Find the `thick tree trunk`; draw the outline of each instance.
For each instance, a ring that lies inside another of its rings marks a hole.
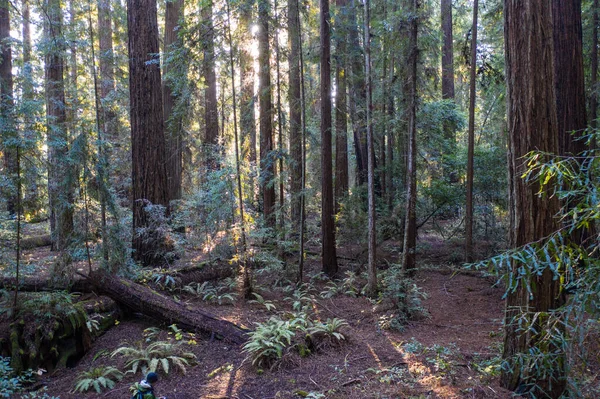
[[[585,141],[576,139],[583,135],[587,126],[585,90],[585,80],[583,64],[582,24],[581,15],[581,0],[572,0],[568,1],[552,1],[552,6],[554,53],[554,71],[556,98],[556,110],[558,122],[559,150],[561,155],[578,155],[585,150]]]
[[[347,0],[336,0],[337,12],[338,16],[335,25],[336,57],[336,103],[335,116],[336,146],[335,179],[335,212],[338,213],[341,199],[347,196],[349,187],[348,164],[348,140],[347,131],[348,127],[347,84],[347,47],[346,43],[348,39],[347,28]]]
[[[468,136],[467,174],[466,195],[465,232],[465,259],[468,263],[473,261],[473,176],[474,170],[473,166],[474,158],[474,147],[475,113],[476,91],[476,68],[477,46],[477,34],[478,0],[475,0],[473,4],[473,15],[472,30],[471,53],[470,78],[470,94],[469,113]]]
[[[176,301],[157,292],[128,280],[111,276],[101,271],[96,271],[88,278],[99,291],[132,311],[144,314],[156,320],[171,324],[175,323],[181,328],[186,330],[217,334],[227,341],[240,346],[247,339],[246,335],[248,331],[228,321],[219,318],[211,314]]]
[[[181,84],[176,82],[185,78],[181,72],[185,70],[185,66],[179,64],[175,61],[165,61],[163,68],[164,74],[162,96],[165,127],[166,168],[168,184],[168,194],[169,200],[177,200],[182,198],[182,165],[183,159],[182,128],[182,114],[174,112],[177,101],[176,86]],[[165,52],[178,51],[182,44],[178,36],[179,28],[179,23],[183,16],[183,0],[166,1],[165,28],[164,40]]]
[[[560,226],[555,217],[560,207],[558,197],[539,196],[539,183],[526,181],[521,178],[526,168],[523,158],[527,153],[534,150],[555,155],[559,150],[554,77],[554,62],[552,36],[552,17],[551,2],[544,0],[505,0],[504,14],[505,22],[507,97],[509,136],[509,152],[511,228],[510,245],[514,248],[543,239],[557,230]],[[505,336],[503,359],[510,365],[502,369],[501,382],[504,387],[513,390],[520,386],[538,386],[533,390],[537,397],[559,398],[565,386],[564,356],[560,349],[547,342],[540,342],[540,335],[525,334],[516,318],[523,317],[531,321],[534,314],[541,312],[548,313],[564,304],[564,294],[561,290],[560,279],[555,279],[552,271],[547,269],[540,275],[532,273],[528,283],[536,287],[532,298],[527,289],[525,280],[520,280],[516,288],[508,291],[506,307]],[[544,371],[549,373],[543,380],[520,366],[516,356],[528,353],[534,346],[543,351],[545,355],[554,356],[552,362],[556,368]],[[521,264],[512,264],[514,276],[518,275]],[[536,324],[533,328],[540,332],[540,325]]]
[[[4,160],[5,173],[9,177],[10,185],[5,193],[7,204],[7,210],[10,215],[15,215],[17,211],[17,198],[16,179],[18,171],[17,152],[17,144],[18,134],[14,124],[13,78],[12,73],[12,55],[10,39],[10,6],[8,0],[0,0],[0,46],[1,50],[0,69],[0,117],[2,120],[2,134],[0,137]]]
[[[215,150],[218,143],[219,128],[217,94],[217,82],[215,70],[214,37],[214,28],[212,20],[213,16],[213,11],[212,0],[203,3],[204,7],[201,9],[203,32],[202,36],[204,49],[203,53],[203,71],[205,82],[204,98],[205,100],[205,139],[204,141],[206,166],[210,169],[214,169],[217,161],[215,158],[219,156],[219,152]]]
[[[409,69],[407,86],[408,102],[408,134],[406,198],[405,225],[402,262],[402,267],[409,275],[414,274],[414,270],[416,266],[416,244],[417,232],[416,213],[417,187],[416,183],[417,177],[417,164],[416,160],[417,154],[417,128],[416,124],[417,82],[418,38],[418,19],[417,17],[419,10],[418,0],[409,0],[410,9],[414,16],[411,20],[409,29],[408,66]]]
[[[320,90],[321,120],[320,130],[321,134],[321,220],[322,244],[322,267],[324,272],[331,277],[335,276],[338,271],[336,253],[335,232],[333,186],[332,149],[332,116],[331,93],[331,49],[329,0],[320,0],[320,41],[321,45],[320,68],[320,76],[321,86]]]
[[[102,129],[108,140],[114,143],[118,138],[117,114],[113,108],[113,104],[115,93],[115,83],[113,41],[112,35],[113,35],[110,0],[98,0],[98,30],[100,54],[99,53],[100,75],[101,117]]]
[[[591,80],[590,78],[591,86],[590,111],[590,125],[594,130],[597,126],[598,91],[598,85],[597,81],[598,73],[598,24],[600,23],[599,12],[599,0],[593,0],[593,18],[592,38],[591,61]]]
[[[291,218],[292,222],[296,228],[299,226],[301,217],[302,164],[302,121],[300,75],[300,22],[298,4],[298,0],[288,0],[288,39],[290,47],[289,60],[289,88],[288,92],[289,100],[290,117],[289,126],[289,141],[290,161],[289,165]]]
[[[164,244],[148,238],[153,236],[154,232],[150,231],[143,235],[139,234],[138,229],[144,228],[152,230],[158,227],[151,225],[147,211],[148,204],[168,206],[167,177],[165,163],[164,117],[162,103],[160,66],[153,57],[159,52],[156,7],[156,0],[128,0],[128,12],[130,92],[131,138],[132,143],[133,241],[134,257],[146,265],[153,265],[163,261]]]
[[[260,190],[262,194],[263,204],[263,212],[266,224],[270,227],[274,227],[275,223],[274,204],[275,206],[275,189],[272,181],[274,178],[274,167],[275,163],[272,158],[273,144],[273,113],[270,72],[269,20],[269,10],[270,6],[268,0],[258,0],[259,29],[258,31],[259,51],[259,96],[260,118]]]
[[[68,246],[73,229],[73,209],[72,174],[68,161],[68,137],[66,127],[66,115],[64,81],[64,43],[62,35],[62,12],[59,0],[47,0],[45,4],[46,10],[44,21],[44,34],[48,43],[51,43],[45,55],[46,109],[48,129],[47,139],[48,145],[48,188],[50,211],[50,223],[53,242],[53,250],[61,251]]]

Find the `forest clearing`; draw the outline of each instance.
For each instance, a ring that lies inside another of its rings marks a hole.
[[[599,0],[0,0],[0,397],[33,399],[122,397],[138,399],[429,398],[600,398],[600,178],[598,111],[598,56]]]

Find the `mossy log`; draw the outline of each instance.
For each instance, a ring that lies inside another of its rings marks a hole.
[[[113,276],[101,270],[96,270],[88,277],[88,281],[94,285],[98,291],[108,296],[123,306],[157,320],[171,324],[175,323],[182,329],[219,335],[225,340],[234,344],[241,344],[246,341],[248,330],[201,310],[174,300],[151,289],[128,280]]]
[[[235,272],[236,265],[223,262],[205,262],[198,265],[190,266],[178,269],[173,276],[176,282],[176,286],[181,287],[193,283],[202,283],[208,281],[212,281],[219,280],[233,276]]]

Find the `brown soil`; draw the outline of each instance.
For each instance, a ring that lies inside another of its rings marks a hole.
[[[295,353],[286,354],[282,362],[271,370],[256,370],[241,349],[209,337],[197,337],[194,344],[185,343],[185,348],[197,355],[197,364],[188,367],[185,375],[173,371],[156,384],[156,394],[172,399],[201,398],[242,399],[299,398],[309,392],[320,393],[331,399],[402,398],[511,398],[510,394],[498,386],[497,378],[481,371],[498,357],[503,313],[502,289],[493,287],[493,281],[474,273],[458,273],[450,266],[452,254],[460,250],[431,235],[425,233],[420,240],[420,255],[421,269],[414,280],[427,296],[423,303],[430,316],[409,322],[402,332],[381,328],[382,323],[391,313],[379,311],[366,297],[356,298],[341,294],[327,300],[317,295],[325,286],[325,282],[316,282],[313,303],[314,317],[323,320],[336,317],[345,319],[350,325],[344,331],[348,339],[339,347],[333,346],[304,358]],[[123,368],[123,359],[110,357],[111,352],[123,345],[131,346],[144,340],[143,330],[155,325],[151,319],[135,318],[121,321],[97,340],[92,348],[74,368],[62,369],[44,375],[37,385],[47,384],[48,393],[63,398],[130,398],[128,387],[143,376],[128,374],[111,392],[81,394],[72,392],[79,374],[94,367],[109,365]],[[197,306],[230,321],[249,328],[273,315],[261,305],[239,301],[234,305],[219,306],[183,296],[191,306]],[[362,247],[340,248],[342,269],[361,269]],[[277,313],[291,308],[280,289],[263,289],[261,294],[277,306]],[[398,260],[398,243],[386,242],[380,246],[381,267]],[[190,264],[205,258],[197,250],[181,260],[181,264]],[[43,248],[27,255],[38,260],[51,255]],[[314,272],[319,270],[318,258],[314,256],[308,260],[307,269]],[[269,287],[270,276],[256,276],[261,287]],[[175,339],[164,331],[160,339]]]

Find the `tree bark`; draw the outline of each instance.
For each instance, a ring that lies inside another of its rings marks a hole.
[[[115,82],[113,42],[112,34],[113,35],[110,0],[98,0],[98,31],[100,54],[99,53],[100,75],[101,117],[102,129],[107,138],[114,143],[118,138],[117,115],[113,108],[112,103],[114,99],[116,87]]]
[[[301,216],[302,165],[302,134],[301,130],[302,124],[300,74],[300,22],[298,0],[288,0],[288,39],[290,47],[289,60],[289,88],[288,92],[289,100],[290,119],[289,124],[289,141],[290,161],[289,165],[290,173],[290,195],[291,217],[292,222],[295,228],[299,227]]]
[[[364,24],[365,28],[364,33],[365,61],[367,100],[367,140],[368,162],[368,264],[368,278],[367,289],[369,297],[375,297],[377,293],[377,276],[376,253],[377,246],[376,241],[376,224],[375,201],[375,167],[374,169],[375,156],[373,132],[373,111],[372,88],[370,28],[370,1],[366,0],[365,5]]]
[[[453,38],[453,19],[452,0],[441,0],[441,20],[443,40],[442,53],[442,98],[454,100],[455,95],[454,74]]]
[[[270,72],[269,18],[269,0],[259,0],[258,5],[259,27],[258,33],[259,49],[259,96],[260,118],[260,190],[262,194],[263,202],[263,213],[267,227],[275,227],[275,216],[274,212],[275,198],[275,190],[273,182],[275,161],[272,159],[273,143],[273,113]]]
[[[406,189],[407,189],[405,215],[405,229],[403,247],[402,264],[402,268],[410,275],[414,274],[414,270],[416,266],[416,239],[417,235],[416,214],[417,187],[416,183],[417,177],[416,164],[417,150],[417,136],[416,116],[417,90],[416,92],[417,80],[418,42],[418,17],[419,7],[418,0],[409,0],[410,9],[413,16],[410,22],[409,30],[408,65],[409,70],[408,75],[407,89],[408,99],[408,137]]]
[[[361,49],[359,39],[356,4],[355,0],[352,0],[348,9],[348,17],[349,21],[348,28],[348,40],[350,47],[348,55],[351,59],[349,80],[350,84],[349,107],[352,124],[357,167],[357,177],[358,185],[366,184],[367,178],[368,160],[367,151],[366,128],[366,89],[364,70],[364,58]]]
[[[466,262],[473,262],[473,179],[474,169],[473,171],[474,151],[475,110],[476,94],[476,70],[477,48],[477,40],[478,0],[475,0],[473,6],[472,38],[471,43],[470,87],[469,119],[468,132],[467,178],[466,187],[466,202],[465,225],[465,258]]]
[[[182,120],[181,114],[174,111],[178,100],[176,86],[182,86],[176,82],[185,78],[182,74],[186,67],[175,61],[165,61],[163,67],[164,75],[162,91],[162,96],[165,127],[166,169],[168,185],[168,200],[177,200],[182,198],[182,171],[183,167]],[[182,43],[178,36],[179,24],[183,16],[184,4],[183,0],[166,1],[164,43],[165,53],[178,51],[181,47]]]
[[[348,39],[347,28],[347,19],[346,15],[348,11],[347,0],[336,0],[337,12],[338,17],[335,24],[336,54],[336,99],[335,120],[336,140],[335,185],[335,212],[338,213],[341,199],[347,196],[349,187],[348,164],[348,141],[347,132],[348,128],[347,83],[347,47],[346,43]]]
[[[218,143],[219,128],[217,94],[217,81],[215,71],[214,32],[214,28],[212,20],[213,16],[213,7],[212,0],[203,3],[205,6],[201,9],[203,32],[203,71],[205,82],[204,99],[205,97],[205,138],[204,142],[205,148],[205,155],[206,166],[210,169],[215,169],[219,152],[215,150]]]
[[[64,78],[64,56],[65,50],[62,29],[63,21],[60,0],[46,0],[45,5],[46,10],[44,21],[44,35],[49,45],[45,55],[46,109],[48,132],[47,136],[48,148],[48,188],[50,211],[50,224],[53,243],[52,250],[61,251],[68,246],[73,229],[73,210],[72,173],[69,166],[68,157],[68,137],[66,127],[66,116]]]
[[[252,34],[250,28],[253,12],[254,0],[246,0],[239,5],[239,25],[240,35],[242,39],[239,57],[241,82],[240,93],[240,122],[242,145],[242,157],[247,160],[253,165],[257,165],[255,109],[254,86],[255,79],[254,62],[251,52],[252,42]],[[255,192],[252,188],[251,192]]]
[[[134,258],[147,266],[162,262],[162,251],[161,244],[146,238],[137,232],[139,228],[156,229],[156,226],[151,226],[147,209],[148,204],[168,206],[167,177],[165,163],[164,117],[162,103],[160,66],[154,55],[159,52],[156,7],[156,0],[128,0],[127,6],[129,49],[131,138],[132,144],[133,240]],[[150,230],[149,235],[154,233]]]
[[[9,179],[10,185],[5,193],[7,205],[7,210],[10,215],[15,215],[17,212],[17,184],[16,179],[18,172],[17,152],[18,140],[18,134],[14,124],[13,78],[12,73],[12,55],[10,39],[10,5],[8,0],[0,0],[0,47],[1,51],[0,68],[0,117],[2,120],[2,134],[0,137],[2,150],[4,157],[4,168],[6,174]]]
[[[597,79],[598,75],[598,26],[600,22],[599,13],[599,0],[593,0],[593,14],[592,21],[593,19],[592,38],[591,61],[591,80],[590,78],[591,86],[590,111],[590,125],[593,130],[597,127],[597,119],[598,97],[597,91],[598,87]]]
[[[321,193],[322,197],[321,204],[322,259],[322,269],[328,276],[333,277],[337,274],[338,268],[336,254],[333,189],[332,146],[332,116],[331,93],[331,49],[329,0],[320,0],[320,42],[321,46],[320,65],[320,77],[321,85],[320,90],[321,122],[320,128],[321,136]]]
[[[176,323],[181,329],[220,335],[227,341],[233,344],[240,345],[246,341],[246,335],[248,331],[228,321],[219,318],[209,313],[174,300],[155,291],[130,281],[112,276],[99,270],[94,272],[88,278],[97,289],[115,301],[135,312],[139,312],[156,320],[171,324]]]
[[[557,197],[539,196],[539,182],[527,182],[521,178],[526,167],[522,159],[527,153],[534,150],[555,154],[559,149],[555,96],[551,3],[544,0],[505,0],[504,11],[506,54],[507,100],[509,135],[510,207],[511,225],[510,245],[514,248],[543,239],[557,230],[560,226],[555,217],[559,211],[560,205]],[[502,369],[501,384],[512,391],[521,385],[538,384],[533,393],[538,397],[560,398],[565,386],[564,354],[552,344],[539,342],[540,335],[525,334],[516,319],[523,315],[530,320],[536,312],[550,312],[564,304],[564,294],[561,290],[560,279],[555,279],[552,271],[546,268],[541,275],[534,274],[521,280],[516,288],[508,291],[506,307],[504,352],[503,357],[509,366]],[[537,347],[546,354],[557,353],[557,357],[551,360],[557,365],[555,369],[547,370],[548,376],[543,381],[520,366],[515,356],[528,353],[530,349],[539,345],[550,345],[545,349]],[[536,288],[532,298],[525,285],[525,279]],[[514,262],[512,274],[516,276],[521,265]],[[540,332],[540,325],[533,326]]]
[[[569,1],[552,1],[553,34],[554,48],[554,80],[556,95],[556,110],[558,122],[559,150],[561,155],[579,155],[586,148],[584,140],[576,140],[583,135],[587,126],[585,88],[585,80],[583,62],[583,54],[581,8],[581,0],[573,0]]]

